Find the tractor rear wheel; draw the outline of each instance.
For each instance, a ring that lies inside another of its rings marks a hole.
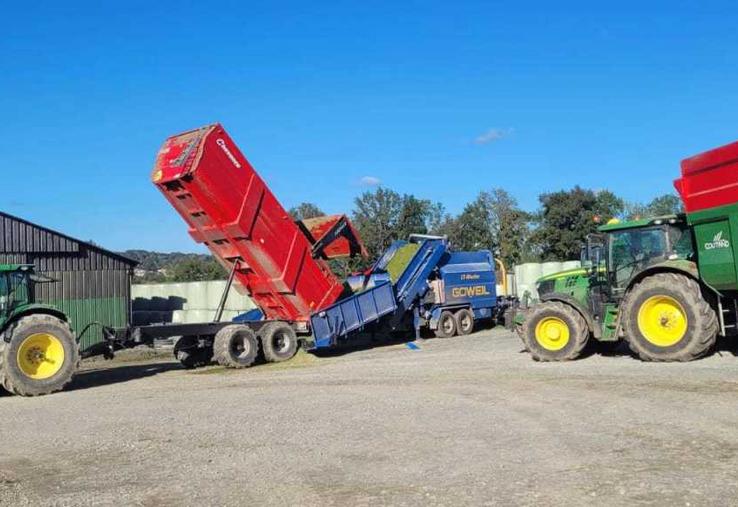
[[[624,304],[623,325],[626,339],[631,350],[644,361],[689,361],[704,356],[714,347],[719,327],[717,314],[705,298],[698,283],[690,277],[673,273],[660,273],[646,278],[634,286],[627,296]]]
[[[272,322],[267,324],[260,330],[259,334],[265,359],[269,362],[281,362],[291,359],[297,352],[299,343],[295,332],[293,328],[287,324],[282,322]]]
[[[216,362],[223,366],[230,368],[243,368],[250,367],[256,360],[259,348],[257,337],[251,328],[243,325],[230,325],[220,330],[215,336],[213,348],[213,356]]]
[[[458,335],[467,335],[473,332],[474,326],[474,315],[471,310],[467,309],[462,309],[457,311],[455,315],[455,319],[456,327]]]
[[[533,306],[525,318],[521,334],[524,344],[534,360],[541,361],[562,361],[575,359],[580,356],[589,338],[589,330],[585,320],[580,313],[571,306],[560,302],[552,301],[540,303]]]
[[[448,311],[443,311],[440,316],[438,322],[437,327],[434,331],[435,336],[439,338],[447,338],[452,337],[457,333],[456,321],[453,314]]]
[[[9,392],[23,396],[35,396],[48,394],[62,390],[72,379],[77,370],[80,359],[79,348],[72,331],[67,323],[54,316],[45,314],[36,314],[21,318],[10,325],[0,340],[0,385]]]

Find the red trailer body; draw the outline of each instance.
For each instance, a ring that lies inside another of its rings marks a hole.
[[[733,204],[738,200],[738,141],[691,157],[682,161],[681,166],[682,177],[674,181],[674,185],[682,198],[687,212],[693,212],[724,205]]]
[[[221,126],[216,124],[167,138],[158,155],[152,176],[153,181],[189,225],[189,232],[196,242],[205,244],[220,262],[229,270],[238,262],[234,277],[269,319],[307,322],[311,313],[335,302],[344,291],[343,283],[331,272],[325,260],[314,257],[312,242],[295,223]],[[333,245],[334,249],[344,250],[348,248],[348,241],[344,247]]]

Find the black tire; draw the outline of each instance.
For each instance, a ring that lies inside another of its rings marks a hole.
[[[62,390],[70,383],[79,366],[80,357],[78,344],[68,323],[56,317],[44,313],[23,317],[11,324],[0,339],[0,385],[10,393],[23,396],[36,396],[48,394]],[[51,354],[50,345],[52,338],[57,357],[61,363],[55,371],[43,372],[40,368],[44,365],[54,364],[54,360],[45,355]],[[23,357],[25,348],[25,359],[22,364],[19,358]]]
[[[690,361],[704,356],[714,348],[719,327],[717,313],[705,298],[698,283],[692,278],[674,273],[660,273],[644,279],[633,287],[627,296],[623,306],[623,327],[626,339],[631,350],[644,361]],[[659,317],[658,325],[666,330],[663,335],[658,329],[648,329],[649,324]],[[659,310],[653,307],[659,300],[666,301],[666,310]],[[675,311],[671,311],[674,300],[678,303]],[[679,336],[679,332],[683,327],[683,333]],[[643,328],[639,323],[639,315]]]
[[[435,336],[439,338],[448,338],[453,337],[456,333],[456,321],[453,314],[448,311],[443,311],[439,318],[437,327],[434,331]]]
[[[258,340],[255,334],[249,327],[241,325],[231,325],[220,330],[215,336],[213,348],[213,357],[216,362],[221,365],[230,368],[243,368],[250,367],[256,360],[259,349]]]
[[[200,347],[198,337],[194,336],[184,336],[178,340],[174,347],[174,357],[187,369],[191,369],[206,366],[212,362],[213,354],[213,350],[212,346],[208,347]]]
[[[290,359],[297,353],[299,342],[296,334],[293,328],[286,323],[278,322],[273,322],[267,324],[261,328],[259,335],[265,360],[269,362],[282,362]]]
[[[580,356],[588,341],[590,333],[585,320],[579,312],[571,306],[560,302],[550,301],[534,305],[526,315],[521,335],[525,346],[535,361],[560,361],[573,360]],[[565,332],[569,334],[567,340],[561,337],[564,324]],[[552,325],[554,329],[550,332],[559,334],[555,336],[549,334],[549,329]]]
[[[460,309],[455,314],[455,322],[456,326],[457,334],[461,336],[464,335],[468,335],[472,333],[474,328],[474,315],[472,311],[468,309]]]

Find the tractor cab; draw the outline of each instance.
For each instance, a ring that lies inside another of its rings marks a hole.
[[[33,286],[31,278],[34,272],[32,265],[16,265],[0,264],[0,328],[2,328],[9,318],[25,307],[33,303]]]
[[[676,215],[623,222],[615,222],[599,227],[599,233],[591,235],[587,238],[586,254],[583,265],[589,267],[589,273],[596,285],[604,285],[611,300],[619,302],[622,298],[634,279],[653,267],[676,261],[692,260],[694,253],[691,235],[687,229],[684,218]]]

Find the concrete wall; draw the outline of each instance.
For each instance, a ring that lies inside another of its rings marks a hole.
[[[223,291],[226,285],[225,281],[173,283],[151,284],[132,285],[133,310],[133,325],[141,325],[165,322],[186,323],[211,321],[214,317]],[[247,296],[239,294],[234,285],[230,291],[222,320],[227,320],[256,307]]]

